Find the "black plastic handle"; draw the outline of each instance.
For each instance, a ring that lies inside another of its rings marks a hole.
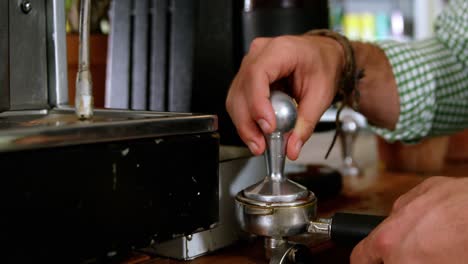
[[[331,229],[330,233],[332,241],[339,244],[343,244],[354,245],[358,243],[363,239],[379,224],[386,218],[386,216],[368,215],[361,214],[343,213],[337,213],[332,217]]]

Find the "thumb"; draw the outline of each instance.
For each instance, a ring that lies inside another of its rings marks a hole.
[[[302,115],[298,114],[298,116],[295,127],[288,140],[287,153],[288,158],[292,160],[296,160],[299,156],[301,150],[304,144],[311,135],[315,127],[316,121],[308,119],[308,118]]]
[[[298,106],[298,115],[295,127],[288,141],[287,152],[288,158],[292,160],[296,160],[297,159],[304,144],[308,140],[312,134],[314,130],[316,125],[319,121],[321,117],[328,107],[329,105],[328,101],[332,101],[325,98],[329,97],[328,96],[317,93],[312,92],[313,89],[309,89],[308,93],[299,101]]]

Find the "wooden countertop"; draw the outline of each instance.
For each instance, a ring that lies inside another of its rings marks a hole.
[[[426,178],[434,175],[424,175],[411,173],[393,172],[389,172],[374,166],[365,169],[363,175],[358,177],[348,177],[344,178],[344,182],[343,189],[340,195],[331,199],[325,201],[319,202],[318,209],[319,217],[325,217],[330,216],[337,211],[342,211],[386,215],[388,214],[395,199],[415,186]],[[252,239],[252,241],[243,241],[231,247],[214,252],[209,255],[201,257],[191,261],[179,261],[160,258],[150,259],[146,256],[142,257],[137,257],[133,260],[130,260],[125,263],[152,264],[174,264],[178,263],[203,264],[213,263],[224,264],[239,263],[239,264],[262,263],[268,263],[264,257],[262,239]],[[343,248],[333,245],[329,242],[311,246],[312,251],[317,260],[317,263],[347,263],[352,248]],[[461,164],[448,164],[444,170],[439,175],[460,177],[468,175],[468,163]]]

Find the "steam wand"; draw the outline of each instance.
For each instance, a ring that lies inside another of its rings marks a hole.
[[[92,90],[92,78],[90,70],[90,55],[89,57],[90,50],[89,46],[90,24],[90,14],[91,0],[81,0],[80,6],[79,41],[79,63],[76,81],[75,106],[75,112],[78,118],[82,120],[92,119],[93,113],[94,102]]]

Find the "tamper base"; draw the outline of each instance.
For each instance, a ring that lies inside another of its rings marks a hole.
[[[265,179],[253,185],[246,188],[243,192],[245,196],[250,199],[265,202],[293,202],[305,198],[310,194],[307,188],[299,184],[288,179],[284,181],[276,181],[269,179],[267,176]]]

